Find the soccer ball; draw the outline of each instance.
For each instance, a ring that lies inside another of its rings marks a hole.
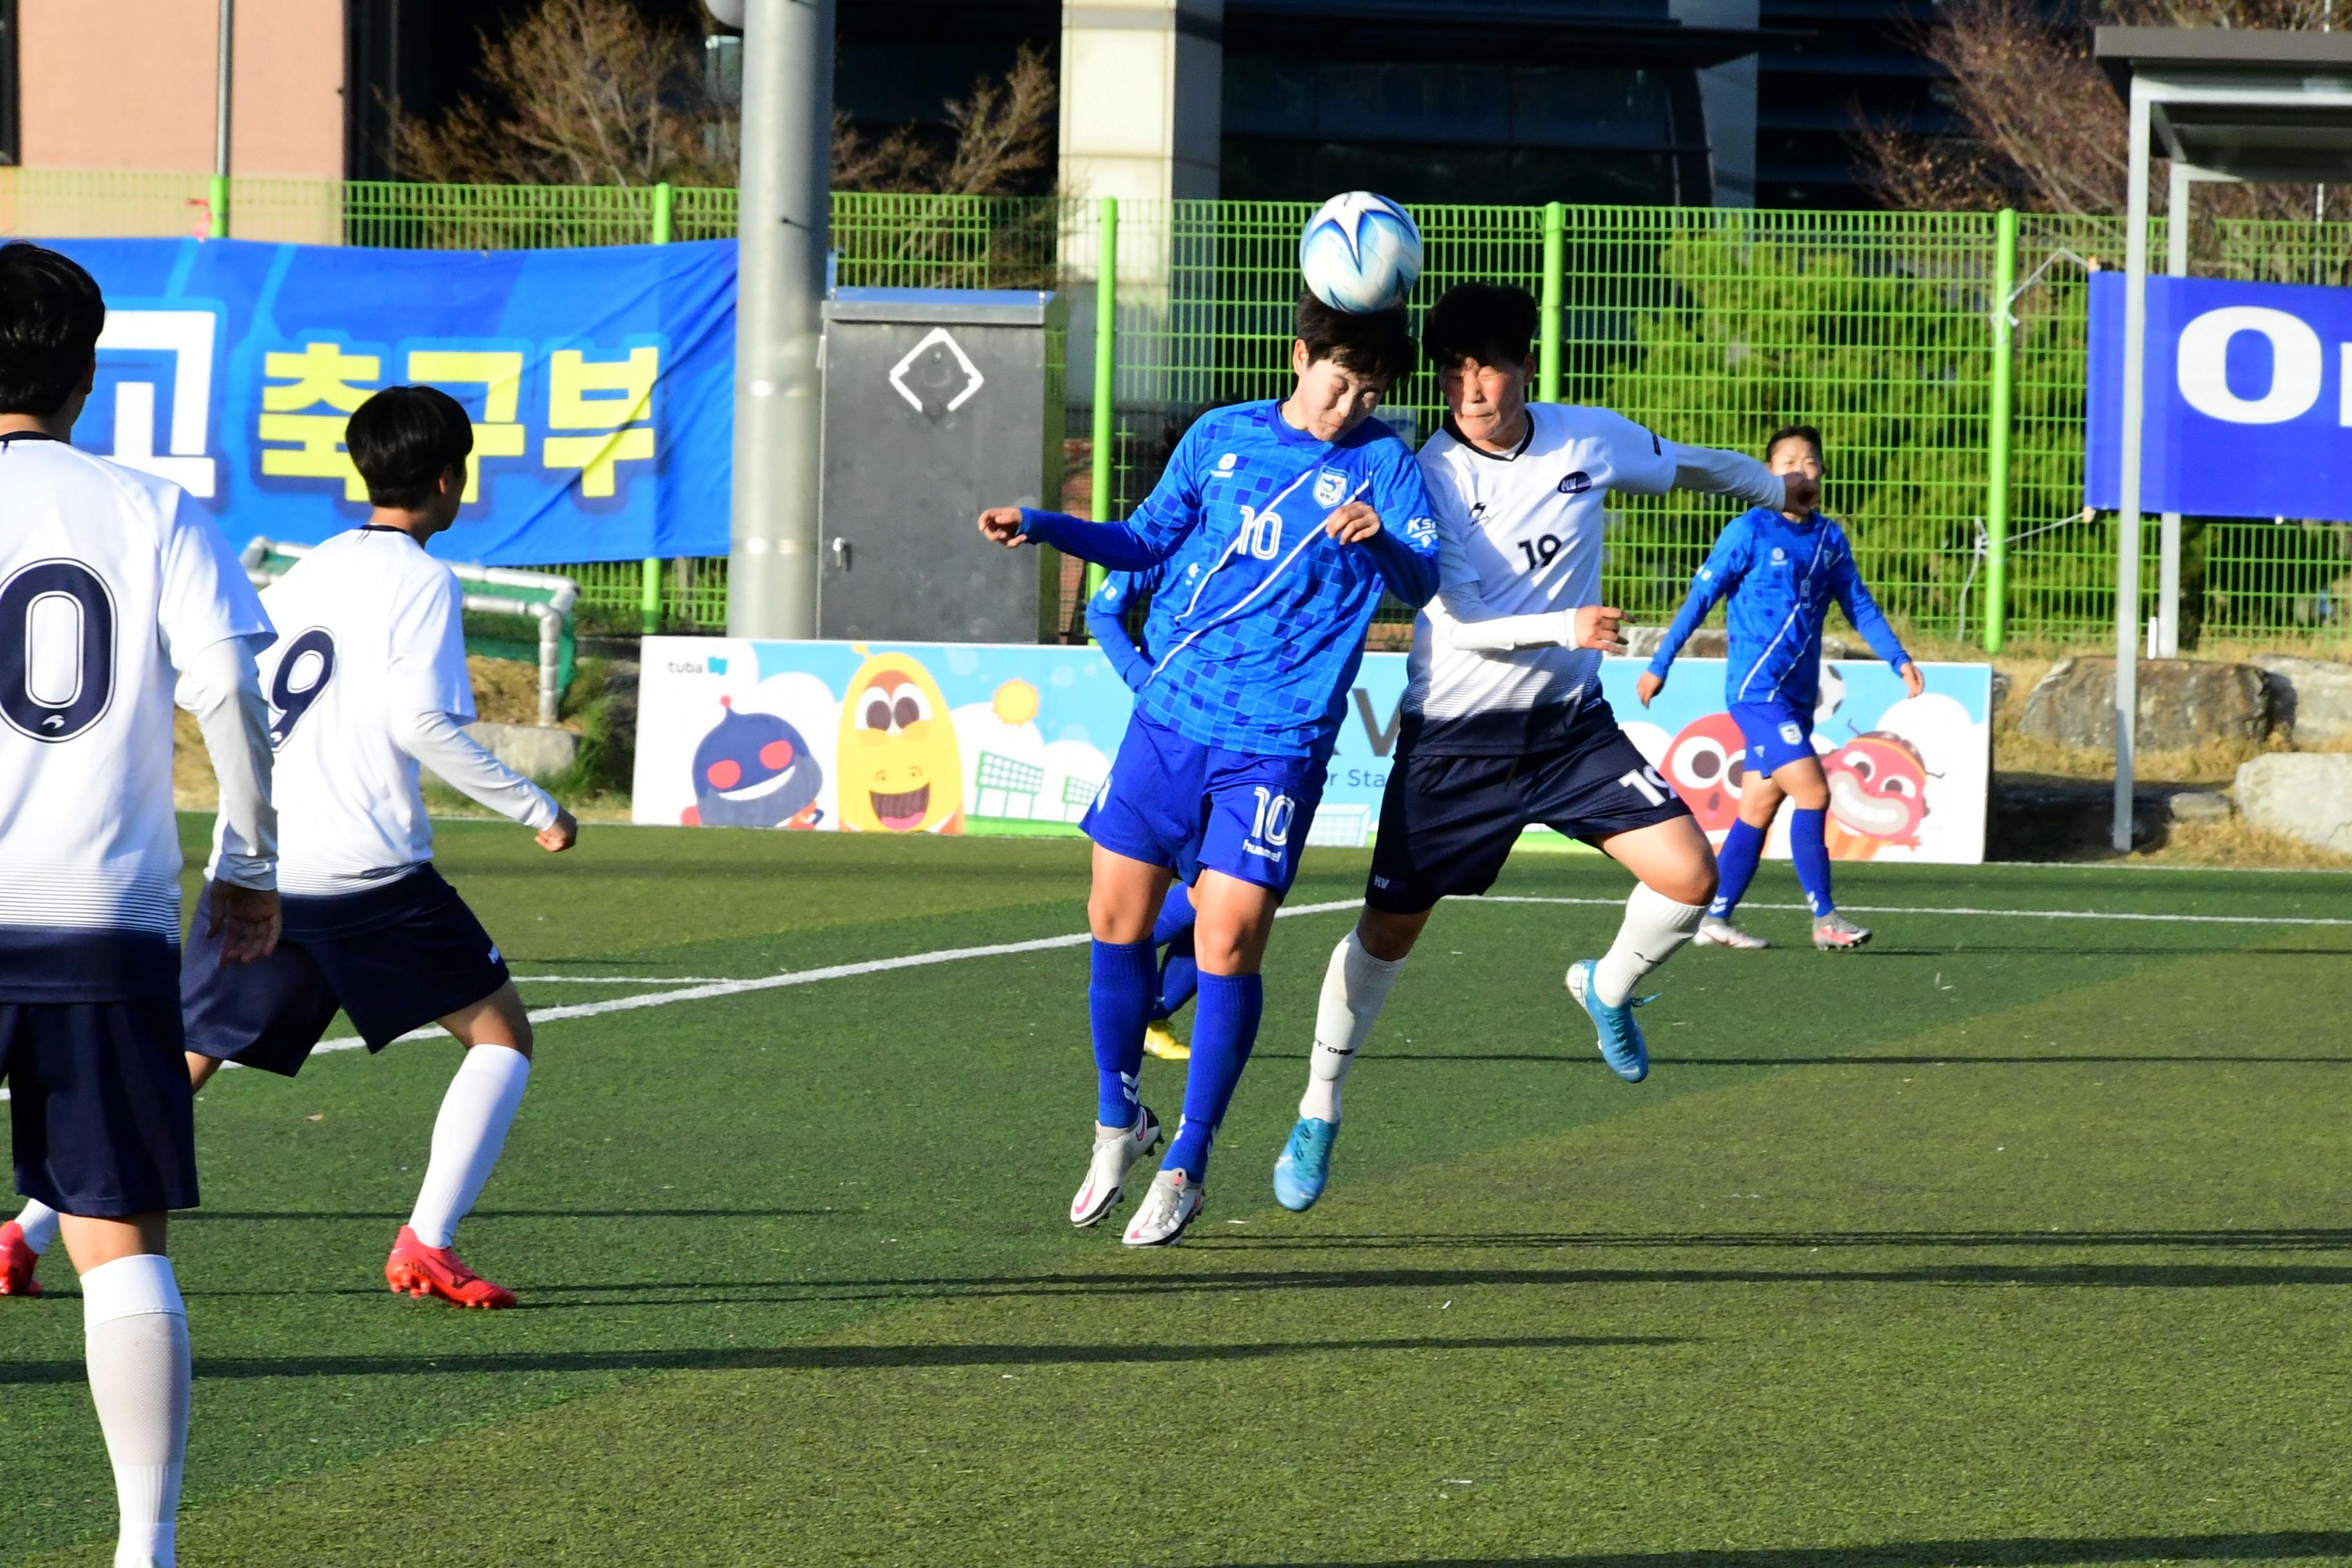
[[[1331,197],[1309,219],[1300,239],[1300,268],[1309,291],[1329,307],[1350,313],[1374,313],[1402,304],[1415,285],[1422,268],[1423,247],[1418,226],[1402,205],[1370,192],[1356,191]]]

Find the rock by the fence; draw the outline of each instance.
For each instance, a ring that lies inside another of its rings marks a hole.
[[[2013,687],[2012,678],[2005,671],[1994,669],[1990,677],[1990,706],[1993,712],[1998,712],[2009,699]]]
[[[577,758],[580,737],[576,732],[560,728],[479,722],[467,727],[467,732],[507,765],[536,780],[552,777],[571,770]]]
[[[2352,854],[2352,754],[2281,752],[2259,756],[2240,767],[2233,788],[2238,809],[2251,826],[2283,834],[2336,853]]]
[[[2200,790],[2183,790],[2170,795],[2168,802],[2171,820],[2176,823],[2209,822],[2225,820],[2232,815],[2232,805],[2228,796],[2219,792]]]
[[[2289,730],[2297,747],[2314,749],[2352,743],[2352,664],[2273,655],[2258,657],[2254,661],[2271,679],[2273,708],[2278,723]]]
[[[2267,677],[2254,665],[2173,660],[2141,660],[2137,666],[2137,738],[2140,751],[2184,750],[2213,742],[2258,742],[2268,736],[2273,723]],[[2112,658],[2069,658],[2053,666],[2027,696],[2018,723],[2020,734],[2076,749],[2112,750],[2115,744],[2113,715],[2116,662]]]

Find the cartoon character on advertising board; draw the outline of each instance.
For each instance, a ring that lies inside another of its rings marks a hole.
[[[849,831],[961,834],[963,830],[963,769],[954,724],[944,695],[922,662],[904,653],[870,655],[845,687],[837,755],[842,828]]]

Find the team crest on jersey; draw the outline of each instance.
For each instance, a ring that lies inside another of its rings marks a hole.
[[[1576,495],[1586,493],[1592,488],[1592,481],[1589,473],[1582,470],[1575,470],[1563,477],[1557,487],[1560,494]]]
[[[1328,508],[1339,505],[1347,496],[1349,488],[1348,476],[1342,472],[1325,468],[1318,470],[1314,484],[1313,494],[1316,504]]]
[[[1792,745],[1800,743],[1802,739],[1802,732],[1799,724],[1793,721],[1785,721],[1778,727],[1780,737],[1784,742]]]
[[[1776,546],[1771,552],[1771,562],[1776,564],[1785,563],[1788,558],[1785,549]]]

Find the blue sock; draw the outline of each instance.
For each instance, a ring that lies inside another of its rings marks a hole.
[[[1192,1000],[1199,987],[1199,974],[1191,928],[1187,927],[1170,942],[1159,973],[1159,991],[1153,1016],[1160,1019],[1168,1018]]]
[[[1765,845],[1768,831],[1752,826],[1743,818],[1735,820],[1717,857],[1719,878],[1718,890],[1707,911],[1710,918],[1727,921],[1744,896],[1758,868]]]
[[[1191,900],[1189,889],[1179,883],[1170,888],[1155,922],[1151,942],[1156,946],[1165,946],[1191,931],[1197,919],[1197,912]]]
[[[1137,1080],[1141,1067],[1143,1034],[1157,976],[1154,946],[1149,942],[1120,944],[1093,942],[1088,1000],[1095,1056],[1098,1071],[1098,1123],[1107,1126],[1132,1126],[1139,1105]]]
[[[1263,1005],[1263,979],[1255,974],[1232,976],[1203,973],[1200,975],[1198,1011],[1193,1027],[1182,1121],[1160,1168],[1183,1170],[1196,1185],[1204,1180],[1211,1146],[1255,1043]]]
[[[1815,919],[1823,918],[1835,910],[1831,890],[1830,859],[1825,842],[1825,810],[1796,809],[1791,816],[1790,841],[1797,874]]]

